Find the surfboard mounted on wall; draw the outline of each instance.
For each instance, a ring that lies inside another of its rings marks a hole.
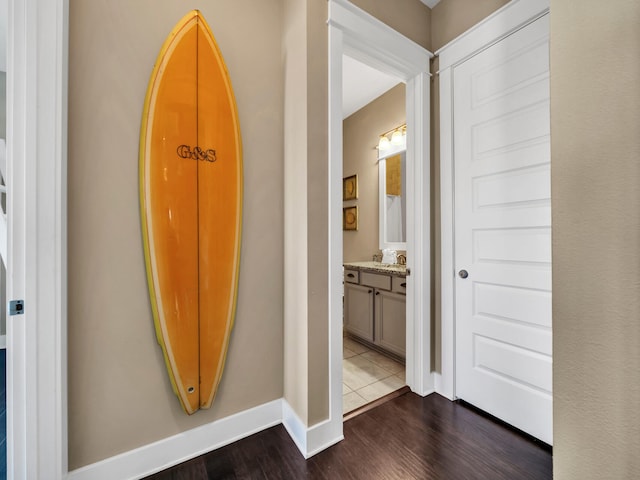
[[[142,119],[139,165],[142,228],[148,283],[157,339],[161,346],[173,388],[186,413],[191,414],[201,408],[210,408],[222,375],[235,315],[240,255],[243,177],[240,129],[232,86],[221,54],[209,27],[199,11],[194,10],[181,19],[165,41],[152,72],[147,92]]]

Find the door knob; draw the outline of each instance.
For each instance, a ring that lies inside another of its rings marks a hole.
[[[461,277],[459,278],[466,279],[468,277],[468,273],[467,271],[463,269],[458,272],[458,275]]]

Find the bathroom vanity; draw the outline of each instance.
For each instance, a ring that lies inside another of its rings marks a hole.
[[[377,348],[404,359],[406,350],[406,265],[385,265],[378,262],[355,262],[344,264],[344,328],[348,334]]]

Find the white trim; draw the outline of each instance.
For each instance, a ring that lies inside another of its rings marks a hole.
[[[440,196],[441,221],[440,225],[441,273],[441,374],[436,376],[436,391],[443,396],[451,400],[455,399],[454,387],[455,383],[455,370],[454,366],[455,352],[454,334],[455,330],[455,301],[454,282],[455,278],[454,255],[453,178],[453,134],[451,69],[446,69],[440,73]]]
[[[455,391],[455,297],[454,206],[453,96],[452,87],[455,66],[549,12],[549,0],[512,0],[512,1],[438,51],[440,58],[440,184],[441,222],[441,373],[435,375],[435,384],[436,392],[452,400],[456,398]]]
[[[0,256],[6,268],[7,260],[7,218],[6,211],[0,211]],[[4,181],[5,184],[0,186],[0,193],[6,193],[6,180],[7,176],[6,165],[6,140],[0,138],[0,175]],[[6,338],[3,343],[6,347]],[[5,116],[6,114],[6,108],[5,110]]]
[[[306,459],[308,456],[306,455],[307,449],[307,437],[306,433],[307,429],[305,424],[297,415],[294,410],[284,398],[282,404],[282,421],[283,425],[298,448],[298,449]]]
[[[342,413],[334,420],[328,420],[315,425],[311,427],[307,430],[307,451],[304,458],[309,458],[314,455],[345,439],[342,433],[343,421]],[[339,429],[340,433],[339,437],[334,433]],[[342,396],[342,389],[339,390],[340,396]]]
[[[0,175],[3,179],[6,178],[6,140],[1,138],[0,139]]]
[[[343,349],[342,314],[343,310],[343,291],[342,278],[343,245],[342,214],[335,214],[342,212],[342,151],[343,147],[342,130],[342,59],[343,33],[335,28],[328,27],[328,82],[329,94],[328,117],[328,150],[329,158],[340,158],[339,162],[329,161],[327,182],[329,207],[328,224],[328,276],[329,370],[329,421],[313,433],[324,432],[321,436],[336,439],[343,439],[342,367]],[[303,453],[316,453],[316,446],[322,442],[314,438],[314,442],[309,442],[309,446]],[[329,16],[333,6],[329,3]]]
[[[406,81],[422,72],[429,72],[429,61],[433,54],[377,19],[345,0],[330,0],[329,9],[329,26],[337,29],[343,33],[343,53],[385,73],[395,76]]]
[[[308,429],[285,399],[282,399],[282,421],[283,425],[305,459],[307,459],[318,453],[343,440],[343,435],[335,436],[335,426],[328,420],[312,427]],[[342,419],[340,418],[340,428],[342,425]]]
[[[549,10],[550,0],[512,0],[504,6],[438,50],[440,72],[456,64],[485,49],[506,36],[521,28]]]
[[[224,446],[281,423],[282,415],[282,399],[273,401],[167,438],[101,461],[70,472],[66,478],[70,480],[86,480],[139,479],[158,472]]]
[[[406,146],[406,135],[403,135],[403,140],[401,144],[395,145],[391,144],[389,148],[384,150],[378,150],[378,161],[385,159],[394,155],[405,152],[407,147]]]
[[[345,0],[329,0],[329,226],[329,291],[331,339],[330,372],[331,398],[341,393],[342,343],[340,334],[342,326],[342,260],[341,209],[342,146],[341,69],[342,55],[347,54],[366,64],[406,81],[407,145],[407,216],[408,222],[407,237],[408,265],[412,272],[407,287],[407,359],[406,382],[413,391],[423,396],[433,391],[433,379],[430,367],[431,322],[430,315],[430,244],[429,231],[430,201],[429,186],[430,164],[429,125],[429,60],[432,54],[413,42]],[[342,416],[341,399],[330,404],[330,418],[335,419]]]
[[[7,420],[8,478],[61,479],[67,471],[66,358],[66,181],[68,0],[10,0],[8,7],[7,127],[8,241],[7,291],[9,299],[25,299],[25,315],[7,317]]]
[[[0,258],[6,267],[7,261],[7,249],[8,233],[7,216],[4,212],[0,211]],[[0,192],[7,187],[0,186]]]
[[[411,274],[407,283],[406,336],[406,381],[413,392],[425,396],[433,392],[433,380],[431,370],[431,307],[430,206],[430,82],[428,72],[420,72],[408,81],[406,87],[407,147],[407,266]]]

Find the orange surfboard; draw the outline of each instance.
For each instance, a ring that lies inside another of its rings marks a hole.
[[[141,217],[148,283],[157,339],[161,346],[174,390],[187,414],[211,406],[221,378],[235,315],[240,255],[243,177],[240,129],[234,95],[224,61],[209,27],[199,11],[194,10],[181,19],[165,41],[152,72],[147,92],[142,121],[139,162]]]

